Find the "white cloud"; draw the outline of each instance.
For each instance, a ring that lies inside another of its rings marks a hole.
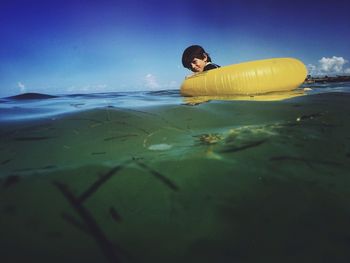
[[[315,74],[317,70],[317,66],[316,66],[312,64],[308,64],[307,67],[309,74],[314,75]]]
[[[144,87],[150,90],[160,90],[177,89],[179,86],[178,82],[174,80],[164,81],[159,81],[157,77],[155,75],[148,73],[144,78]]]
[[[335,75],[346,74],[350,74],[350,68],[344,68],[344,65],[349,61],[341,57],[334,56],[329,58],[327,57],[323,57],[318,61],[318,65],[309,64],[307,67],[309,71],[309,74],[314,75]]]
[[[17,85],[20,89],[20,93],[26,93],[26,89],[25,85],[21,82],[18,82]]]
[[[331,58],[321,57],[323,58],[319,60],[320,67],[322,71],[327,72],[332,72],[339,73],[343,71],[343,67],[348,61],[343,58],[344,57],[338,57],[334,56]]]
[[[145,77],[145,84],[146,88],[153,89],[151,90],[158,89],[160,88],[160,85],[157,80],[155,76],[151,74],[147,74]]]

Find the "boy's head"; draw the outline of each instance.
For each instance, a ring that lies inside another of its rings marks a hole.
[[[209,55],[201,46],[197,45],[192,45],[185,49],[182,56],[182,63],[184,67],[194,72],[199,72],[203,71],[203,68],[207,62],[211,62],[211,59]]]

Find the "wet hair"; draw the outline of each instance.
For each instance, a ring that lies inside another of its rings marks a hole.
[[[194,58],[203,59],[207,56],[207,61],[211,63],[211,59],[209,55],[201,46],[197,45],[192,45],[185,49],[182,56],[182,63],[185,68],[191,69],[191,64]]]

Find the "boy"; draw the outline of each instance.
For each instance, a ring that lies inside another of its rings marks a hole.
[[[194,72],[201,72],[217,68],[221,67],[211,62],[211,59],[209,55],[201,46],[197,45],[192,45],[185,49],[182,56],[182,63],[184,67]]]

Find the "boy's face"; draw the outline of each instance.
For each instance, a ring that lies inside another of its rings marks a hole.
[[[207,61],[207,57],[205,54],[203,59],[195,58],[192,60],[191,65],[191,71],[196,72],[203,72],[205,65],[206,67]]]

